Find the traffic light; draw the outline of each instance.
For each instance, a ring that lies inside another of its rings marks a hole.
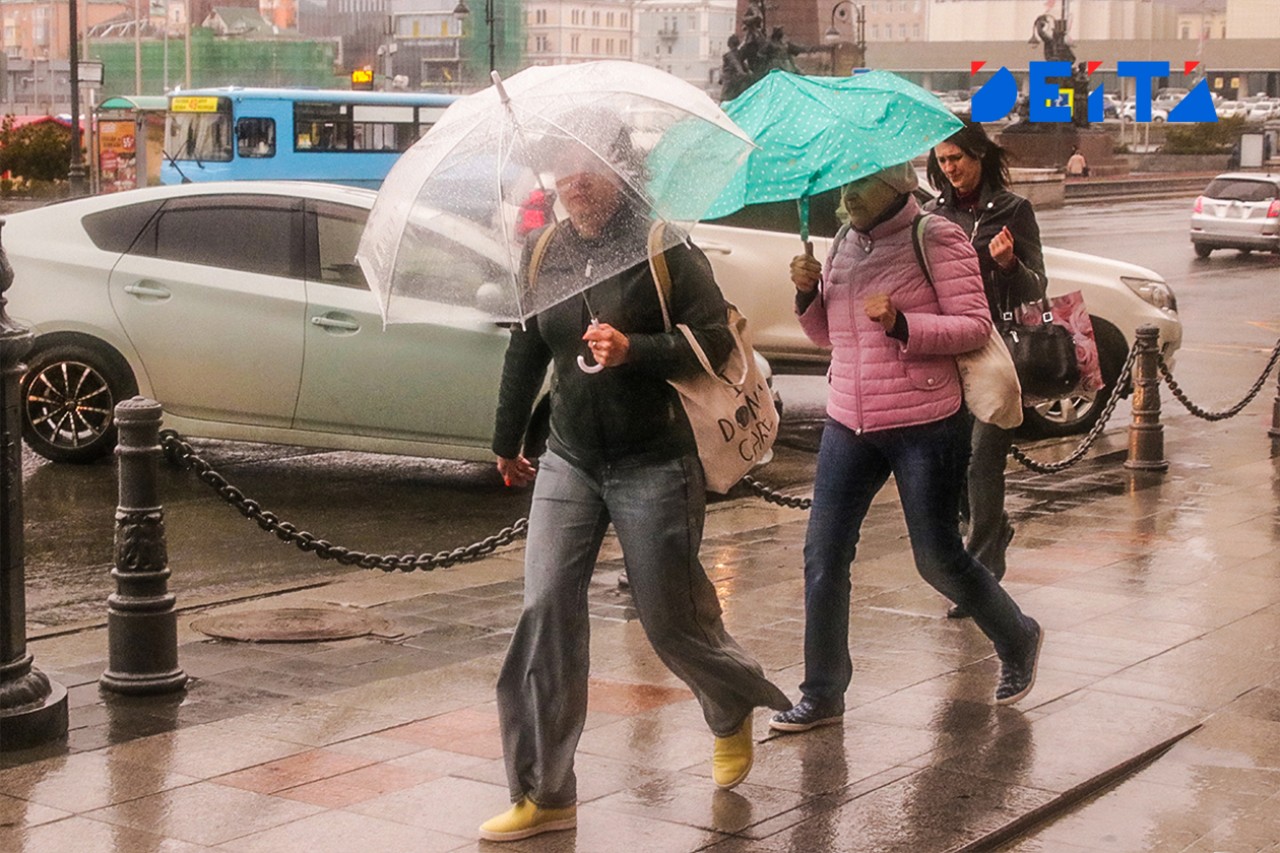
[[[370,67],[356,69],[351,72],[351,90],[374,90],[374,74]]]

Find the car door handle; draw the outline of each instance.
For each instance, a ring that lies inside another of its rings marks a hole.
[[[696,245],[705,253],[711,253],[724,255],[728,255],[732,254],[732,248],[728,245],[712,242],[705,242],[699,241]]]
[[[352,321],[325,315],[312,317],[311,323],[316,326],[326,329],[330,329],[338,331],[354,332],[360,329],[359,323]]]
[[[125,286],[124,291],[129,294],[136,296],[150,298],[161,299],[161,300],[170,298],[172,294],[169,289],[157,285],[140,282],[135,282]]]

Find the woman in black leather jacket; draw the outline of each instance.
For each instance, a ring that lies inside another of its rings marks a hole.
[[[1009,176],[1005,150],[989,138],[980,124],[968,122],[963,129],[931,149],[926,170],[931,185],[941,194],[930,210],[958,224],[968,234],[979,257],[988,302],[995,322],[1022,304],[1042,300],[1046,294],[1046,280],[1038,225],[1030,201],[1008,190]],[[1006,549],[1015,532],[1004,509],[1005,494],[1004,469],[1012,441],[1012,431],[974,420],[968,480],[969,533],[966,545],[970,553],[1000,580],[1006,572]],[[960,619],[969,613],[954,605],[946,615]]]

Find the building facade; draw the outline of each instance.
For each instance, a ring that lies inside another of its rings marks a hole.
[[[638,0],[635,5],[635,61],[659,68],[709,92],[719,93],[723,56],[727,49],[727,41],[736,29],[736,3],[732,0]]]
[[[525,0],[524,11],[526,65],[555,65],[607,59],[633,59],[633,4],[631,0]]]

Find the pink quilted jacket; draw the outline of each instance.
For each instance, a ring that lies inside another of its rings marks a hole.
[[[812,342],[832,349],[827,414],[858,433],[934,422],[957,412],[963,399],[953,355],[981,347],[990,333],[991,319],[975,253],[962,229],[939,216],[928,216],[923,243],[934,282],[931,286],[914,254],[911,231],[920,206],[911,198],[903,210],[867,233],[850,230],[825,264],[820,294],[798,318]],[[906,316],[909,332],[907,345],[887,335],[881,326],[867,317],[863,306],[867,297],[879,293],[888,294],[897,310]]]

